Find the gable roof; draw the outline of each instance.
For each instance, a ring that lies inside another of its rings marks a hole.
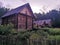
[[[24,7],[27,7],[31,13],[32,15],[32,17],[34,17],[33,13],[29,4],[28,2],[27,4],[25,4],[17,8],[13,9],[5,14],[5,15],[2,16],[2,18],[15,14],[16,14],[23,10]]]

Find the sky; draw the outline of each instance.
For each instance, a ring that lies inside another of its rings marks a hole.
[[[60,8],[60,0],[0,0],[0,6],[3,6],[8,8],[13,9],[22,5],[26,3],[29,3],[31,7],[33,12],[36,13],[42,12],[40,13],[45,12],[45,13],[48,12],[53,9],[57,9]]]

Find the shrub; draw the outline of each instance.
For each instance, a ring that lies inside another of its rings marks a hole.
[[[12,24],[8,24],[6,25],[0,25],[0,35],[6,35],[10,34],[13,28]]]

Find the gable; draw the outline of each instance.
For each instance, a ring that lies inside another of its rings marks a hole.
[[[30,16],[32,16],[33,15],[31,11],[29,11],[31,10],[27,8],[29,7],[24,7],[22,11],[19,12]]]
[[[29,4],[28,2],[27,4],[25,4],[19,7],[12,10],[8,12],[4,15],[3,14],[2,18],[15,14],[21,13],[26,14],[30,16],[34,17],[33,13]]]

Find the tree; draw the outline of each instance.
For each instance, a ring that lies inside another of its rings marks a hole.
[[[0,7],[0,17],[9,11],[10,10],[4,7]]]

